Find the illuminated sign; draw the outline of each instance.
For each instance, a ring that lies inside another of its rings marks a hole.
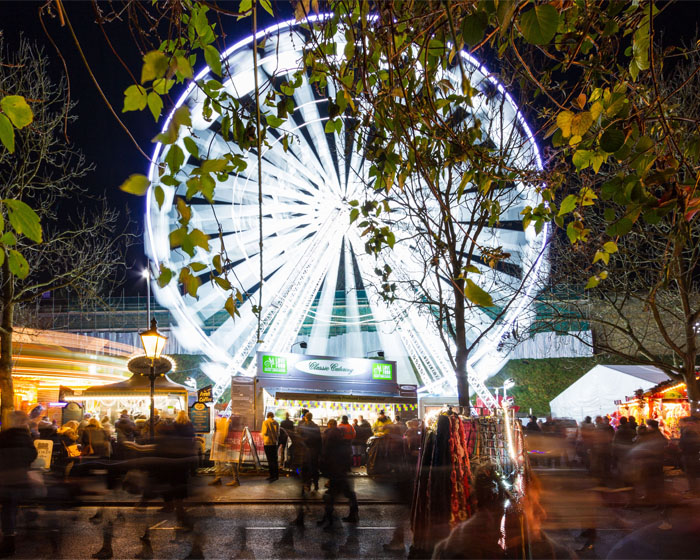
[[[388,363],[373,363],[372,366],[372,379],[379,380],[392,380],[392,365]]]
[[[286,358],[280,356],[268,355],[262,355],[262,373],[279,374],[287,374],[287,362]]]

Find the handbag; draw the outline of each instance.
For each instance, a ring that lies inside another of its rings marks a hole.
[[[78,445],[77,444],[67,445],[66,446],[65,443],[63,444],[69,458],[75,458],[80,456],[81,452]]]

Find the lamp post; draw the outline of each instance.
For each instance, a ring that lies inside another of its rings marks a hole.
[[[155,361],[159,358],[168,338],[160,334],[157,330],[157,323],[155,317],[151,321],[151,325],[150,329],[140,333],[141,342],[143,346],[146,357],[150,360],[150,371],[149,375],[150,383],[150,415],[149,428],[150,438],[153,439],[154,435],[154,415],[155,409],[154,405],[155,391]]]

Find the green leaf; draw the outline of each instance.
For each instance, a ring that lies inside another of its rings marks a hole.
[[[158,205],[159,208],[162,208],[164,201],[165,194],[163,188],[159,185],[157,185],[154,190],[154,196]]]
[[[208,268],[204,263],[197,262],[193,262],[188,266],[195,272],[200,272]]]
[[[594,264],[600,260],[604,260],[602,261],[607,265],[609,264],[609,260],[610,256],[609,253],[603,251],[597,250],[593,260],[593,264]]]
[[[29,267],[28,263],[22,254],[16,250],[10,249],[8,253],[8,263],[10,272],[19,278],[22,279],[26,278],[29,272]]]
[[[571,125],[574,115],[571,111],[561,111],[557,116],[557,125],[561,130],[564,138],[568,138],[571,134]]]
[[[266,116],[266,121],[269,126],[273,128],[278,128],[284,121],[284,119],[280,118],[275,115],[271,114],[267,115]]]
[[[157,284],[158,282],[159,287],[163,288],[169,284],[173,276],[173,271],[161,264],[160,267],[160,273],[157,279]]]
[[[259,0],[259,4],[263,7],[264,10],[274,17],[274,14],[272,9],[271,2],[270,0]]]
[[[223,268],[221,262],[221,256],[220,254],[216,254],[212,259],[212,263],[215,269],[218,274],[222,274],[223,272]]]
[[[148,94],[147,101],[148,106],[156,122],[157,122],[159,118],[162,111],[163,106],[163,102],[160,96],[156,93],[152,91]]]
[[[559,22],[559,15],[556,8],[548,4],[542,4],[535,7],[522,14],[520,21],[520,25],[523,36],[528,43],[538,45],[543,45],[549,43],[556,33]]]
[[[226,167],[228,163],[227,159],[221,158],[211,159],[203,161],[201,168],[203,174],[210,173],[217,173],[223,171]]]
[[[18,235],[23,235],[37,243],[42,243],[42,233],[39,215],[23,201],[11,199],[4,199],[3,202],[8,210],[9,220],[13,228]]]
[[[209,243],[209,238],[205,233],[198,229],[194,229],[188,236],[191,242],[194,246],[198,246],[208,251],[210,250]]]
[[[150,182],[147,177],[141,174],[132,174],[119,187],[122,191],[139,196],[145,195],[150,185]]]
[[[177,196],[176,202],[177,210],[180,216],[179,222],[183,225],[186,225],[191,219],[192,211],[183,198]]]
[[[354,221],[356,221],[359,216],[359,209],[357,208],[353,208],[350,212],[350,221],[351,225]]]
[[[226,278],[218,276],[214,276],[214,280],[216,284],[224,290],[226,291],[231,290],[232,287],[230,283]]]
[[[141,80],[141,84],[163,77],[168,68],[168,57],[163,53],[159,51],[149,51],[143,58],[144,63],[142,67]]]
[[[241,1],[238,8],[238,12],[241,14],[246,14],[252,10],[252,0],[241,0]]]
[[[612,225],[607,228],[606,233],[612,237],[621,236],[626,234],[632,229],[633,225],[632,220],[626,217],[622,217],[619,221]]]
[[[144,109],[148,102],[148,96],[146,91],[142,86],[136,85],[132,85],[127,88],[124,93],[125,97],[122,112],[135,111],[139,111]]]
[[[577,199],[576,195],[568,195],[562,202],[558,215],[561,216],[565,215],[571,212],[576,208],[577,204]]]
[[[493,305],[492,297],[474,282],[468,278],[465,285],[464,294],[467,299],[476,305],[482,307],[489,307]]]
[[[4,115],[0,113],[0,141],[6,148],[10,153],[14,153],[15,148],[14,135],[14,129],[9,119]]]
[[[600,279],[596,276],[591,276],[588,280],[587,284],[585,285],[584,289],[591,289],[597,287],[599,283]]]
[[[30,107],[27,103],[24,97],[17,95],[10,95],[3,97],[0,101],[0,107],[16,128],[21,129],[30,124],[33,120],[33,113]]]
[[[5,245],[3,246],[10,247],[16,245],[17,241],[16,237],[12,231],[9,231],[4,233],[0,239],[0,244]]]
[[[232,318],[235,318],[235,315],[239,314],[235,301],[233,297],[234,296],[229,296],[226,301],[224,305],[225,310],[227,311]]]
[[[189,268],[184,268],[180,270],[179,280],[185,288],[189,295],[195,298],[197,297],[197,291],[201,283],[199,277],[195,275],[192,275]]]
[[[193,73],[191,65],[187,58],[183,56],[176,56],[175,61],[174,68],[185,78],[192,79]]]
[[[173,123],[178,126],[192,126],[190,110],[188,106],[182,106],[176,110],[173,116]]]
[[[472,264],[469,265],[465,267],[464,268],[464,272],[467,273],[481,274],[481,272],[479,268]]]
[[[198,147],[194,140],[191,137],[187,136],[183,139],[185,147],[190,154],[195,158],[199,158],[199,152]]]
[[[609,153],[617,152],[622,146],[625,140],[625,136],[623,132],[616,128],[608,128],[601,137],[600,142],[600,148]]]
[[[583,136],[589,129],[593,122],[593,118],[591,113],[587,111],[584,111],[573,116],[571,123],[571,134],[575,136]]]
[[[154,92],[160,95],[166,95],[170,90],[176,81],[172,79],[159,78],[159,79],[154,80],[152,84]]]
[[[482,40],[488,21],[488,16],[486,12],[478,11],[466,17],[465,17],[462,23],[462,35],[465,43],[470,46],[475,46]]]
[[[204,57],[207,64],[212,71],[218,76],[222,76],[222,68],[220,54],[218,50],[212,45],[208,45],[204,47]]]
[[[618,247],[616,243],[612,241],[608,242],[607,242],[603,245],[603,249],[607,252],[611,254],[615,253],[618,251]]]
[[[580,171],[586,168],[591,164],[591,160],[593,152],[589,150],[577,150],[572,157],[572,161],[575,166]]]
[[[184,163],[185,159],[184,153],[181,148],[177,144],[173,144],[169,149],[164,159],[168,166],[170,171],[173,175],[179,171]]]

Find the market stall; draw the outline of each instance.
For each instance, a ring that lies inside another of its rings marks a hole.
[[[250,428],[258,429],[266,413],[272,411],[278,414],[289,412],[291,417],[298,417],[302,409],[310,410],[319,425],[325,425],[328,420],[346,415],[352,418],[361,415],[372,423],[382,410],[394,420],[398,415],[403,421],[417,417],[416,385],[399,385],[396,381],[396,362],[378,359],[342,358],[296,354],[274,354],[258,352],[258,374],[254,381],[254,425]],[[232,411],[245,416],[245,411],[236,411],[236,402],[244,409],[246,401],[232,401]],[[233,378],[232,386],[241,387]]]
[[[140,416],[149,417],[150,397],[150,381],[147,376],[139,374],[133,374],[131,378],[121,382],[106,385],[89,387],[84,390],[66,391],[62,399],[67,402],[77,402],[81,404],[83,413],[90,413],[101,418],[107,415],[111,420],[115,420],[121,410],[127,409],[132,417]],[[172,382],[163,374],[155,379],[155,408],[161,411],[163,416],[173,416],[180,410],[187,410],[188,391],[186,387]]]
[[[690,415],[690,408],[685,384],[667,380],[642,393],[627,397],[625,401],[618,404],[617,416],[634,416],[639,424],[643,424],[645,420],[650,418],[659,421],[660,430],[668,437],[674,439],[680,437],[679,419]]]

